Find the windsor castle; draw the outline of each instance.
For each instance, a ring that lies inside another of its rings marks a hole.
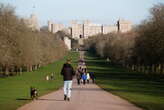
[[[63,31],[67,33],[73,37],[71,38],[78,39],[83,38],[85,39],[89,37],[89,36],[93,36],[99,34],[106,34],[114,32],[120,32],[124,33],[130,31],[132,28],[132,23],[130,21],[124,20],[118,20],[116,24],[117,25],[107,25],[95,24],[91,22],[88,20],[87,20],[80,23],[77,21],[73,21],[72,20],[71,25],[70,27],[66,27],[62,24],[54,23],[52,21],[48,21],[48,30],[53,33],[55,33],[59,31]]]
[[[53,21],[48,21],[48,31],[54,33],[58,32],[59,31],[63,31],[68,34],[72,36],[72,38],[76,39],[83,38],[85,39],[89,37],[89,36],[93,36],[99,34],[106,34],[114,32],[120,32],[124,33],[130,31],[132,28],[132,23],[130,21],[126,20],[123,20],[121,19],[117,21],[116,25],[105,25],[92,23],[92,22],[88,20],[84,21],[81,23],[78,21],[71,21],[71,23],[70,27],[67,27],[62,24],[51,22]],[[32,30],[37,30],[39,31],[40,29],[37,17],[35,16],[37,15],[32,14],[29,19],[24,19],[24,20],[28,27],[32,28]]]
[[[92,23],[91,21],[87,20],[82,22],[76,21],[72,21],[70,27],[67,27],[62,24],[51,22],[53,21],[48,21],[48,31],[54,33],[58,32],[59,31],[63,31],[68,34],[71,35],[72,38],[78,40],[79,44],[82,45],[83,45],[83,40],[89,38],[87,37],[93,36],[99,34],[103,34],[114,33],[118,32],[125,33],[131,30],[132,28],[132,23],[129,21],[120,19],[120,20],[117,21],[116,25],[105,25]],[[36,15],[32,14],[34,15],[29,16],[31,17],[27,19],[24,19],[24,21],[27,25],[27,26],[33,30],[35,30],[40,31],[40,27]],[[71,40],[67,37],[65,35],[64,41],[70,51],[71,48]]]

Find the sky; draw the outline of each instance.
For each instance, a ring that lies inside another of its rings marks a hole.
[[[71,20],[88,20],[101,24],[107,24],[112,25],[116,23],[118,19],[122,19],[129,20],[135,24],[139,24],[150,16],[149,10],[156,4],[160,3],[164,3],[164,0],[0,0],[0,3],[9,4],[15,7],[16,15],[20,16],[21,17],[28,17],[33,13],[37,15],[39,22],[41,26],[46,25],[48,20],[51,20],[57,23],[69,24]]]

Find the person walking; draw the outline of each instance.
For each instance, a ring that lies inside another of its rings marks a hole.
[[[82,78],[84,86],[86,83],[87,77],[86,73],[83,73]]]
[[[64,100],[66,100],[70,101],[71,94],[72,82],[73,77],[75,74],[75,72],[72,66],[71,65],[71,59],[67,59],[67,61],[63,66],[62,70],[61,71],[61,75],[63,75],[64,85],[64,89],[63,87],[64,93]]]
[[[76,70],[76,74],[77,84],[80,85],[81,76],[80,69],[81,68],[77,68]]]
[[[91,72],[89,73],[91,80],[92,78],[92,83],[95,83],[95,76],[93,72]]]
[[[87,75],[87,82],[89,85],[90,75],[89,73],[85,74]]]

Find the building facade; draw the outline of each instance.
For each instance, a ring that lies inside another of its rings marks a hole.
[[[81,38],[82,36],[83,38],[83,34],[84,32],[83,31],[84,25],[79,23],[76,21],[72,21],[71,24],[71,31],[72,29],[71,34],[72,38],[77,39]]]
[[[110,25],[112,26],[104,25],[103,28],[103,34],[109,34],[107,33],[117,32],[118,31],[118,27],[116,26]]]
[[[99,34],[106,34],[114,32],[120,32],[124,33],[130,31],[132,28],[132,23],[130,21],[124,20],[123,21],[122,19],[117,21],[117,25],[109,25],[95,24],[91,22],[88,20],[87,20],[82,23],[77,22],[79,21],[73,21],[71,22],[71,26],[68,28],[64,27],[64,25],[60,24],[56,24],[52,22],[49,21],[48,24],[48,28],[50,32],[55,33],[58,31],[64,31],[68,33],[69,34],[71,34],[72,38],[76,39],[85,38],[83,39],[90,37],[88,36],[93,36]]]
[[[119,19],[117,23],[118,27],[118,31],[124,33],[130,31],[132,28],[132,23],[131,22],[126,20],[120,19],[120,21]]]
[[[54,23],[52,21],[48,21],[48,30],[53,33],[55,33],[64,29],[66,27],[62,24]]]
[[[30,18],[24,19],[23,20],[26,25],[34,31],[37,31],[35,30],[40,31],[40,28],[37,17],[35,14],[31,14]]]
[[[86,23],[85,21],[84,24],[84,36],[83,34],[84,38],[88,38],[89,36],[93,36],[94,35],[103,33],[102,29],[102,25],[98,24],[94,24],[90,22]]]

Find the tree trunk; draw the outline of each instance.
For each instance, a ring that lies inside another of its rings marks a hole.
[[[155,72],[155,68],[154,63],[151,68],[153,75]]]
[[[147,75],[149,71],[149,67],[147,66],[146,66],[146,73]]]
[[[145,73],[145,65],[143,65],[143,73]]]
[[[38,68],[36,64],[34,68],[36,71]]]
[[[132,65],[132,69],[134,72],[134,65]]]
[[[138,72],[141,72],[141,67],[139,63],[138,68]]]
[[[164,64],[162,64],[162,74],[164,74]]]
[[[161,64],[159,65],[160,69],[159,67],[160,71],[159,69],[161,75],[163,72],[163,64]]]
[[[154,68],[154,72],[157,73],[157,65],[155,63]]]
[[[19,69],[19,73],[21,76],[22,72],[22,67],[20,67]]]
[[[32,66],[29,66],[29,70],[30,72],[33,71],[32,68]]]
[[[39,69],[41,66],[40,64],[37,65]]]
[[[5,67],[5,75],[8,76],[9,74],[9,68],[7,67]]]

